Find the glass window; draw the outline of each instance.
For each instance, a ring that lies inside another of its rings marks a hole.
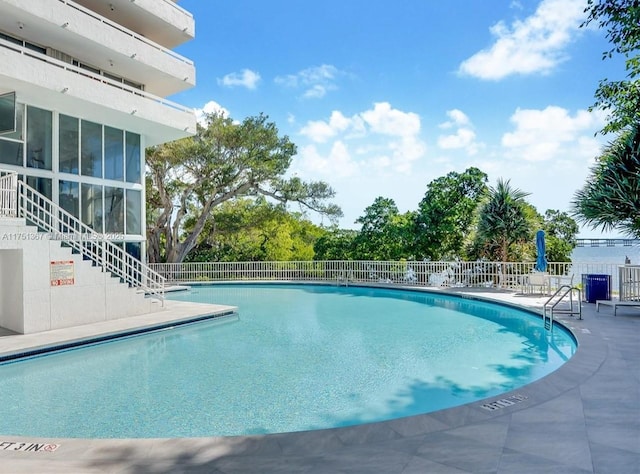
[[[23,153],[24,149],[23,144],[23,128],[24,106],[23,104],[16,104],[16,128],[15,132],[5,133],[0,136],[0,163],[9,164],[19,166],[24,166]]]
[[[59,117],[59,171],[69,173],[78,174],[79,156],[79,119],[61,114]]]
[[[102,126],[99,124],[83,120],[81,122],[81,174],[87,176],[102,177]]]
[[[16,117],[15,115],[16,123],[16,127],[15,132],[3,133],[0,138],[5,139],[5,138],[10,139],[22,141],[24,140],[23,132],[24,112],[24,104],[16,104]]]
[[[60,180],[59,183],[59,206],[77,218],[80,218],[79,199],[79,183],[76,182]]]
[[[81,219],[84,224],[89,226],[95,231],[99,233],[103,233],[102,224],[103,220],[102,199],[102,187],[99,185],[92,185],[83,183],[81,186]]]
[[[124,191],[122,188],[108,187],[104,187],[104,194],[105,220],[105,232],[118,233],[124,233]]]
[[[123,180],[124,176],[124,132],[121,130],[106,126],[104,128],[105,147],[104,154],[104,167],[105,179]]]
[[[52,180],[48,178],[44,178],[31,176],[26,176],[26,184],[45,196],[46,197],[51,200],[52,198]]]
[[[19,166],[23,166],[23,146],[22,142],[3,140],[0,139],[0,163],[15,165]]]
[[[52,170],[52,112],[31,106],[27,106],[27,129],[26,138],[27,142],[26,151],[26,162],[28,167]]]
[[[133,257],[138,260],[141,260],[141,243],[139,242],[126,242],[125,245],[125,249],[126,253],[127,253]]]
[[[126,181],[133,183],[141,183],[141,158],[140,139],[140,135],[126,131]]]
[[[142,192],[133,190],[126,190],[126,234],[131,234],[142,235],[142,230],[141,226],[142,218],[141,193]]]
[[[10,92],[8,93],[0,94],[0,134],[10,133],[14,133],[16,130],[16,96],[15,92]]]

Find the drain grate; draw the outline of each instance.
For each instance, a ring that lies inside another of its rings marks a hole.
[[[481,405],[481,407],[487,410],[492,411],[506,407],[514,405],[528,399],[527,395],[516,394],[511,396]]]

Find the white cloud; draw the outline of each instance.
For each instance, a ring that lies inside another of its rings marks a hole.
[[[346,144],[339,140],[332,144],[330,151],[325,155],[321,154],[315,145],[310,145],[301,147],[294,163],[294,168],[303,175],[312,177],[316,180],[318,176],[331,176],[335,178],[346,178],[355,176],[359,174],[360,170],[359,164],[353,159]]]
[[[317,144],[303,148],[300,153],[303,157],[300,166],[300,172],[314,175],[323,174],[327,179],[358,171],[363,174],[384,172],[409,173],[415,161],[426,155],[426,145],[420,137],[420,118],[417,114],[394,109],[388,102],[375,103],[372,108],[347,118],[341,111],[333,111],[327,121],[309,121],[299,132]],[[320,149],[319,144],[327,144]],[[356,152],[351,152],[350,145]]]
[[[371,127],[371,130],[375,133],[400,137],[414,135],[420,131],[420,119],[417,114],[410,112],[403,112],[397,109],[393,109],[390,104],[386,102],[374,104],[374,108],[360,114],[365,123]]]
[[[464,61],[459,68],[459,72],[482,79],[497,80],[513,74],[547,73],[567,58],[563,49],[569,44],[584,18],[584,0],[543,0],[534,14],[524,20],[516,20],[510,27],[503,22],[496,23],[491,29],[492,35],[496,37],[496,41],[490,48],[482,50]]]
[[[259,74],[249,69],[244,69],[240,72],[235,72],[227,74],[222,79],[218,79],[218,84],[228,87],[244,87],[251,90],[255,90],[261,78]]]
[[[464,128],[459,128],[454,135],[439,136],[438,141],[438,146],[443,149],[456,149],[467,148],[473,145],[475,141],[476,135],[473,130]]]
[[[453,109],[446,112],[450,120],[439,125],[440,128],[450,130],[448,129],[456,128],[455,132],[447,135],[442,135],[438,137],[437,145],[442,149],[447,150],[465,149],[469,155],[475,155],[483,145],[476,141],[476,134],[472,127],[472,124],[468,116],[458,109]]]
[[[451,120],[440,124],[440,128],[451,128],[457,126],[465,126],[470,125],[470,121],[467,115],[463,112],[458,109],[453,109],[446,112],[447,115]]]
[[[583,159],[595,156],[599,153],[600,142],[592,136],[604,125],[604,113],[591,113],[585,110],[579,110],[572,117],[566,109],[554,105],[541,110],[531,109],[517,109],[510,119],[515,126],[515,131],[503,134],[502,143],[509,157],[529,161],[544,161],[577,158]]]
[[[300,133],[305,136],[316,142],[322,143],[342,132],[348,129],[352,123],[352,119],[347,118],[340,111],[333,111],[328,122],[320,121],[310,121],[301,129]]]
[[[329,91],[337,89],[336,82],[339,76],[344,75],[344,73],[338,70],[335,66],[323,64],[324,65],[312,67],[302,70],[297,73],[283,76],[278,76],[274,79],[276,83],[285,87],[297,89],[304,89],[302,96],[304,98],[323,98]]]
[[[196,108],[195,112],[198,123],[203,126],[206,126],[206,118],[207,114],[219,113],[226,117],[229,117],[229,111],[216,102],[214,101],[209,101],[201,108]]]

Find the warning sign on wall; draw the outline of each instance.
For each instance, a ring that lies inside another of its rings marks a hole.
[[[75,281],[74,266],[74,261],[50,261],[50,276],[51,286],[74,285]]]

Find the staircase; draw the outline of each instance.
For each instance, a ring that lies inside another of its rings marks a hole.
[[[22,333],[34,332],[147,313],[158,310],[164,303],[165,279],[142,262],[126,253],[122,247],[114,244],[19,179],[16,172],[0,170],[0,302],[0,326]]]

